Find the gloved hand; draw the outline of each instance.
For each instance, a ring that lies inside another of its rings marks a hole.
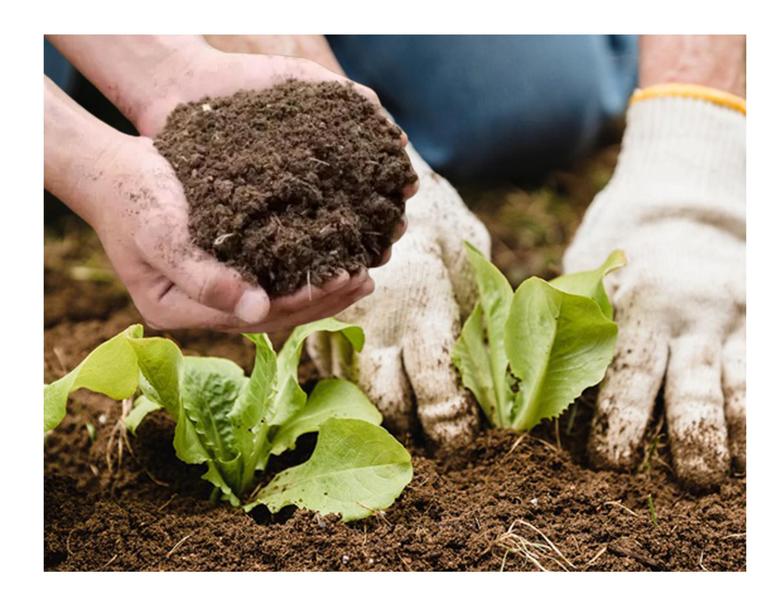
[[[697,98],[655,97],[641,100],[631,106],[618,165],[609,185],[596,197],[563,260],[566,272],[592,268],[614,248],[625,250],[630,264],[608,276],[608,291],[616,307],[619,335],[615,357],[600,390],[588,450],[596,467],[631,468],[640,458],[641,442],[659,390],[664,381],[665,409],[676,476],[690,488],[712,487],[727,475],[732,457],[736,469],[745,470],[745,117],[740,111]]]
[[[388,426],[399,433],[415,427],[417,416],[425,434],[441,446],[451,447],[470,442],[478,427],[477,406],[471,394],[463,388],[451,361],[451,350],[460,330],[462,320],[467,317],[476,300],[476,290],[470,265],[463,247],[463,240],[468,240],[488,256],[490,247],[489,233],[480,222],[466,207],[454,188],[430,168],[409,145],[408,151],[420,182],[420,190],[406,205],[408,231],[395,246],[389,264],[371,271],[377,290],[339,315],[342,320],[362,326],[367,338],[362,353],[352,354],[337,335],[317,334],[308,340],[308,351],[322,375],[342,376],[356,381],[381,411]]]

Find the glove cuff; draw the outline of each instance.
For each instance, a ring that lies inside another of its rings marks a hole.
[[[619,192],[630,192],[642,202],[649,201],[656,204],[669,203],[682,207],[694,206],[720,208],[743,207],[745,196],[745,117],[738,111],[702,98],[675,96],[657,96],[640,99],[632,103],[627,114],[627,124],[618,165],[609,188],[623,188]]]
[[[630,100],[630,105],[641,101],[655,98],[668,97],[678,97],[704,100],[723,107],[735,110],[746,116],[746,102],[744,98],[735,95],[715,88],[694,84],[672,83],[666,83],[638,89],[634,92]]]

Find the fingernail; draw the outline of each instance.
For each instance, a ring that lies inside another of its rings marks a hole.
[[[268,314],[270,304],[268,296],[263,290],[257,289],[250,289],[245,291],[236,305],[234,311],[235,316],[246,323],[258,323]]]

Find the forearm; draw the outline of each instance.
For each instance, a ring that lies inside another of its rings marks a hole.
[[[103,176],[102,165],[111,161],[111,157],[119,146],[130,138],[106,125],[82,109],[50,80],[45,78],[44,86],[45,112],[45,150],[44,162],[45,188],[56,196],[89,223],[93,224],[98,196],[95,190]]]
[[[199,54],[209,48],[201,36],[144,36],[136,35],[118,36],[96,35],[53,35],[47,37],[69,61],[103,93],[136,127],[144,135],[152,134],[144,116],[152,112],[151,106],[161,102],[173,108],[179,101],[179,94],[189,70],[193,68]]]
[[[706,35],[702,36],[682,35],[660,36],[653,35],[640,37],[640,87],[645,88],[654,85],[668,83],[696,84],[710,87],[745,98],[746,73],[745,68],[745,36]]]
[[[234,53],[262,54],[288,56],[308,59],[340,75],[345,74],[332,51],[326,38],[322,35],[204,35],[206,40],[210,46],[220,51]]]

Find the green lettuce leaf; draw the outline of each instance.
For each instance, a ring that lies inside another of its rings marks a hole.
[[[159,337],[131,339],[130,344],[136,354],[139,369],[141,373],[139,387],[148,400],[156,403],[165,409],[169,415],[176,419],[179,411],[180,397],[180,382],[183,358],[180,350],[175,343],[170,340]]]
[[[482,253],[469,243],[465,242],[466,251],[473,269],[479,293],[479,299],[477,305],[469,317],[453,351],[453,361],[461,375],[464,385],[472,391],[489,420],[496,426],[503,427],[510,423],[512,402],[511,393],[506,383],[508,363],[504,341],[504,329],[508,316],[513,294],[511,286],[504,276]]]
[[[255,472],[265,468],[269,457],[294,447],[300,434],[320,431],[318,450],[308,462],[287,473],[306,495],[321,493],[335,497],[324,505],[308,499],[308,507],[331,506],[349,502],[356,493],[356,501],[373,511],[390,504],[410,479],[410,458],[404,448],[379,426],[381,414],[355,385],[338,379],[319,382],[308,400],[297,380],[297,369],[304,341],[309,334],[318,331],[339,332],[351,352],[361,350],[364,340],[361,329],[330,318],[297,328],[277,356],[267,335],[247,335],[257,348],[252,376],[248,378],[237,364],[222,358],[184,357],[175,343],[163,338],[142,338],[142,327],[137,324],[97,347],[75,370],[45,388],[45,426],[54,427],[63,418],[69,392],[83,387],[123,400],[142,390],[124,424],[133,434],[148,413],[164,408],[176,421],[174,447],[180,461],[207,466],[203,478],[215,485],[215,494],[237,507],[256,483]],[[341,475],[356,486],[343,497],[337,488]],[[331,462],[346,457],[349,461],[343,473]],[[316,486],[321,475],[330,486],[318,493]],[[357,506],[346,509],[347,518],[358,518]],[[407,463],[408,478],[400,484],[405,473]]]
[[[490,422],[495,426],[527,430],[543,419],[557,416],[587,387],[601,381],[612,357],[617,330],[612,320],[612,307],[602,281],[606,274],[626,264],[624,253],[616,250],[595,270],[563,275],[548,283],[538,278],[529,278],[514,293],[501,272],[475,248],[466,243],[466,249],[473,268],[479,293],[479,300],[463,326],[451,356],[464,386],[471,390]]]
[[[497,427],[502,426],[498,416],[502,413],[496,409],[496,388],[492,375],[493,371],[490,360],[490,354],[487,348],[483,312],[481,304],[477,303],[465,323],[452,351],[452,362],[458,370],[463,385],[472,392],[482,410],[490,422]]]
[[[125,416],[124,421],[125,426],[131,433],[135,435],[137,428],[145,417],[152,412],[164,408],[158,403],[150,400],[145,396],[141,394],[134,402],[132,410]]]
[[[294,505],[324,514],[337,513],[346,521],[364,518],[391,505],[410,481],[413,473],[410,455],[398,441],[381,427],[361,420],[331,418],[321,425],[316,448],[308,461],[278,474],[244,509],[249,510],[260,504],[265,504],[271,512],[276,512],[285,506]]]
[[[208,470],[204,477],[220,488],[232,504],[239,505],[239,499],[232,491],[242,492],[252,479],[255,465],[248,465],[242,459],[248,457],[249,451],[253,446],[253,434],[243,423],[235,408],[247,383],[247,379],[239,366],[227,359],[210,357],[189,357],[183,359],[181,391],[182,408],[178,420],[174,443],[177,456],[183,461],[196,464],[207,463]]]
[[[605,290],[603,279],[609,273],[626,265],[627,261],[625,254],[620,250],[614,250],[600,267],[593,270],[564,274],[550,281],[550,285],[566,293],[589,297],[596,301],[605,316],[609,319],[613,319],[613,308]]]
[[[361,420],[378,425],[382,423],[382,415],[357,386],[345,380],[337,379],[327,379],[319,382],[308,399],[306,406],[276,431],[272,439],[271,454],[277,455],[288,449],[293,449],[299,436],[306,433],[318,431],[321,425],[330,418],[348,418]]]
[[[254,427],[261,421],[267,422],[271,421],[272,413],[272,400],[277,378],[276,355],[271,342],[266,334],[243,334],[255,344],[256,350],[253,369],[237,411],[242,414],[243,423],[248,427]]]
[[[601,381],[613,355],[617,332],[617,325],[608,318],[598,303],[591,298],[566,293],[534,276],[523,282],[514,295],[505,334],[505,343],[512,372],[519,380],[519,390],[517,394],[512,428],[527,431],[543,419],[558,416],[584,389]]]
[[[360,351],[364,344],[364,335],[360,327],[343,323],[331,317],[296,327],[283,346],[275,359],[274,368],[272,360],[275,356],[270,342],[266,335],[246,334],[247,338],[254,342],[257,348],[256,361],[250,383],[252,395],[268,396],[263,405],[262,418],[268,427],[282,425],[305,406],[307,396],[298,384],[298,368],[304,343],[307,337],[313,333],[324,331],[329,332],[339,332],[349,341],[356,351]],[[268,381],[273,381],[270,389]]]
[[[139,373],[136,356],[128,340],[142,337],[143,327],[137,324],[132,326],[96,347],[80,364],[67,374],[54,382],[44,386],[44,432],[48,431],[56,427],[65,416],[68,397],[72,392],[82,388],[103,394],[115,400],[130,398],[137,390]]]

